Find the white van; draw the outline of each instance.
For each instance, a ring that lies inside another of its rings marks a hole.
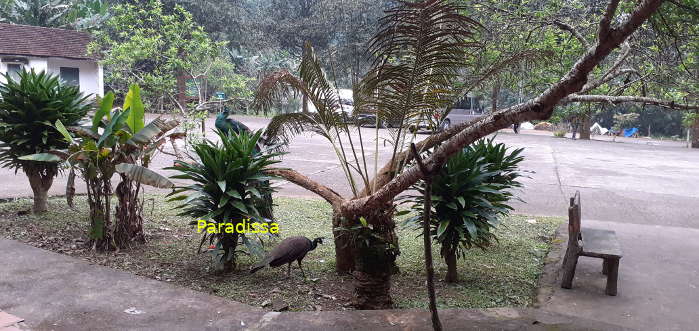
[[[353,96],[353,89],[338,89],[340,102],[340,110],[344,112],[344,114],[348,117],[352,115],[354,109]],[[316,108],[310,100],[308,100],[308,112],[317,112]],[[300,112],[304,111],[301,108],[299,111]]]
[[[450,126],[472,121],[482,116],[483,114],[483,108],[480,104],[479,99],[473,96],[467,96],[456,102],[450,111],[440,124],[440,129],[444,130],[450,127]]]
[[[437,127],[439,131],[447,129],[453,125],[457,125],[465,122],[469,122],[475,120],[483,115],[483,109],[478,99],[474,96],[468,95],[459,100],[457,100],[445,118],[440,118],[439,114],[435,114],[435,118],[431,119],[424,119],[419,121],[419,125],[411,125],[409,129],[413,132],[417,130],[424,130],[431,131],[431,128]]]

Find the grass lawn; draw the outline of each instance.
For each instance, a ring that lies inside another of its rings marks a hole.
[[[39,216],[23,213],[31,207],[31,199],[22,199],[0,204],[0,236],[19,240],[38,247],[82,258],[91,262],[220,296],[251,305],[274,309],[288,304],[291,310],[336,310],[349,309],[352,287],[352,276],[338,276],[334,271],[334,248],[331,230],[331,211],[329,205],[321,200],[289,198],[280,197],[275,199],[275,215],[278,219],[281,237],[303,235],[310,238],[327,237],[327,241],[303,260],[308,279],[304,280],[296,266],[292,267],[292,278],[284,279],[286,268],[263,269],[252,275],[248,273],[249,266],[255,263],[256,257],[239,254],[238,271],[222,276],[213,275],[210,254],[197,254],[196,249],[201,237],[189,223],[190,219],[179,217],[162,195],[147,195],[144,210],[147,244],[118,252],[96,253],[83,246],[88,227],[86,197],[76,197],[76,210],[69,209],[62,198],[50,199],[51,211]],[[438,256],[439,249],[435,245],[436,288],[439,308],[522,307],[532,303],[545,256],[550,248],[552,236],[562,219],[514,215],[502,222],[497,232],[499,243],[486,251],[473,248],[459,264],[460,283],[448,284],[441,281],[446,272],[446,265]],[[413,229],[399,228],[401,254],[397,261],[401,271],[393,280],[392,294],[397,308],[427,308],[422,247],[422,240]]]

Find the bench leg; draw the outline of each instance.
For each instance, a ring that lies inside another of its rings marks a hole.
[[[617,296],[617,287],[618,273],[619,259],[609,259],[607,262],[608,268],[607,279],[606,290],[606,294],[612,296]]]
[[[577,265],[578,257],[577,255],[572,256],[566,256],[563,267],[562,265],[563,273],[561,288],[572,289],[572,282],[574,278],[575,274],[575,270]]]
[[[608,259],[603,259],[603,266],[602,271],[603,275],[608,275],[609,271],[609,266]]]

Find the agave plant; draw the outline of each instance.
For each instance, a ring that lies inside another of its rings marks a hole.
[[[238,230],[237,224],[245,223],[268,223],[272,221],[262,217],[258,207],[266,201],[264,197],[274,192],[268,181],[274,178],[263,174],[274,164],[279,162],[273,158],[281,154],[264,150],[259,153],[256,147],[263,131],[252,133],[243,131],[238,134],[232,131],[226,133],[216,130],[221,143],[215,143],[209,140],[196,144],[192,148],[198,158],[189,163],[179,161],[174,167],[166,168],[181,173],[170,178],[189,180],[195,183],[178,186],[171,194],[171,201],[182,201],[178,208],[182,209],[181,215],[195,218],[192,224],[205,223],[205,228],[212,227],[219,230],[219,224],[224,225],[230,224],[236,230],[232,232],[222,231],[211,232],[202,230],[202,239],[198,251],[206,241],[215,247],[210,250],[213,256],[217,271],[227,272],[235,269],[236,263],[235,253],[240,241],[247,246],[248,251],[261,256],[261,250],[258,239]]]
[[[17,80],[8,75],[3,75],[6,83],[0,84],[0,143],[0,166],[24,171],[28,178],[34,195],[34,212],[46,211],[48,207],[47,194],[59,169],[58,164],[36,160],[23,160],[19,158],[29,154],[44,153],[52,150],[66,148],[68,144],[59,132],[52,127],[52,123],[59,121],[73,126],[85,116],[90,106],[86,96],[82,95],[77,87],[60,84],[59,77],[42,72],[37,73],[33,71],[21,71]]]
[[[138,85],[132,85],[127,95],[122,108],[113,109],[114,94],[108,93],[101,101],[89,127],[74,126],[66,127],[59,119],[55,123],[55,129],[62,134],[69,147],[65,150],[54,150],[49,153],[34,154],[21,157],[22,160],[41,160],[47,162],[65,162],[72,168],[77,170],[86,182],[91,225],[89,235],[94,248],[102,250],[129,246],[131,242],[144,240],[141,193],[141,184],[164,188],[174,186],[168,179],[147,168],[153,155],[168,138],[167,133],[178,125],[178,121],[165,121],[159,118],[146,125],[144,123],[145,114]],[[111,195],[117,194],[116,219],[112,225],[111,208]],[[114,192],[110,178],[116,173],[120,173],[121,180]]]
[[[447,264],[448,270],[445,279],[448,283],[458,281],[456,265],[457,258],[463,258],[467,249],[474,247],[485,249],[497,239],[493,231],[502,217],[508,215],[513,208],[508,203],[514,196],[513,189],[520,187],[518,166],[523,160],[521,153],[523,149],[510,150],[502,143],[494,143],[491,138],[480,140],[464,149],[450,158],[442,169],[433,177],[431,192],[432,197],[431,228],[430,235],[441,245],[440,254]],[[417,224],[421,230],[424,219],[424,183],[414,186],[421,195],[409,195],[405,201],[417,215],[405,221],[409,224]]]

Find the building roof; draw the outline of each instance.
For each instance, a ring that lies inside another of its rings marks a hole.
[[[46,57],[57,57],[73,59],[94,59],[94,56],[87,56],[87,47],[92,37],[87,33],[73,30],[1,23],[0,24],[0,54],[5,55],[16,55]]]

